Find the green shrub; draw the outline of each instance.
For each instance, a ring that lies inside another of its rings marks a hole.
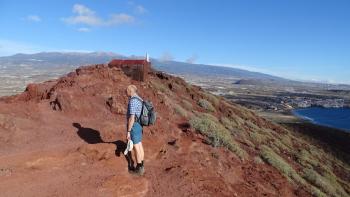
[[[204,95],[210,102],[214,104],[214,106],[218,106],[220,102],[221,101],[217,98],[218,97],[210,93],[204,93]]]
[[[156,89],[164,93],[170,93],[170,91],[167,86],[163,84],[153,80],[154,81],[151,81],[152,86]]]
[[[208,138],[210,144],[211,144],[215,147],[222,146],[226,147],[231,151],[233,152],[243,160],[246,156],[246,152],[240,148],[240,146],[235,142],[230,133],[224,126],[220,124],[216,117],[213,116],[209,114],[200,114],[200,116],[195,117],[190,120],[189,122],[192,127]]]
[[[337,184],[339,183],[335,182],[331,183],[329,180],[322,176],[318,173],[312,169],[306,168],[304,171],[303,177],[309,182],[317,187],[324,192],[332,196],[346,196],[346,194],[342,187]]]
[[[316,197],[326,197],[328,196],[317,188],[313,186],[311,186],[311,194]]]
[[[245,121],[246,125],[254,131],[260,131],[261,129],[256,125],[250,121]]]
[[[237,126],[236,122],[226,117],[222,117],[221,116],[220,121],[225,127],[227,129],[235,136],[240,135],[238,136],[242,136],[242,129]]]
[[[183,117],[187,117],[188,115],[187,111],[179,105],[178,104],[174,104],[174,108],[175,112]]]
[[[293,142],[292,144],[291,136],[289,134],[285,134],[283,135],[282,133],[282,136],[280,140],[281,140],[281,141],[285,146],[291,148],[289,147],[293,147]]]
[[[295,158],[296,157],[298,163],[305,167],[314,167],[319,166],[320,163],[319,163],[318,159],[313,158],[307,150],[303,149],[299,151],[295,154]]]
[[[198,105],[206,110],[211,112],[215,111],[215,109],[212,104],[208,101],[204,99],[200,99],[198,102]]]
[[[221,116],[220,121],[227,129],[232,130],[236,127],[236,124],[228,118],[226,117],[222,117]]]
[[[254,143],[257,144],[262,144],[262,143],[267,141],[267,137],[264,135],[257,132],[249,132],[249,136]]]
[[[290,152],[292,152],[292,148],[288,146],[285,145],[281,140],[277,138],[278,139],[276,139],[273,141],[273,145],[277,148],[278,148],[279,152],[283,151],[282,150]]]
[[[233,114],[230,119],[231,120],[238,126],[240,126],[244,124],[245,122],[242,118],[234,114]]]
[[[305,182],[301,176],[281,157],[277,154],[270,148],[264,145],[263,145],[261,149],[260,155],[264,161],[268,163],[272,166],[276,168],[278,170],[291,182],[293,182],[293,180],[297,183],[305,185]]]

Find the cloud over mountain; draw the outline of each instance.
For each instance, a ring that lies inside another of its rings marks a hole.
[[[129,24],[134,22],[135,18],[132,16],[128,14],[124,13],[113,13],[107,18],[106,19],[101,17],[97,15],[95,11],[82,4],[75,4],[73,7],[72,11],[74,15],[69,17],[62,18],[62,21],[66,23],[66,24],[77,25],[85,25],[93,27],[100,26],[112,26],[124,24]]]

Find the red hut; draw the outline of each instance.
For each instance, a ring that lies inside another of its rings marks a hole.
[[[151,64],[147,59],[143,60],[128,60],[116,59],[111,60],[108,65],[110,67],[117,67],[122,69],[125,74],[135,80],[140,81],[147,81],[148,77],[148,73],[150,70]]]

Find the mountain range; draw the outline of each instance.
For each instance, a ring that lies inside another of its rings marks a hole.
[[[89,64],[107,63],[112,59],[142,59],[145,57],[135,56],[125,56],[110,52],[93,52],[89,53],[71,52],[44,52],[33,54],[18,54],[4,57],[0,57],[0,96],[16,94],[22,92],[28,83],[41,82],[50,79],[55,79],[73,70],[79,66]],[[188,81],[195,84],[204,84],[197,81],[205,80],[220,81],[224,80],[226,84],[242,85],[263,86],[276,87],[284,89],[288,87],[306,89],[339,90],[350,90],[350,85],[327,84],[319,83],[301,82],[287,79],[262,73],[249,71],[235,68],[200,64],[196,64],[174,61],[164,61],[153,58],[151,60],[153,68],[178,76],[182,77]]]

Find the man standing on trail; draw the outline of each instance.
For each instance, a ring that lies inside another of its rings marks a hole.
[[[129,98],[127,112],[127,134],[126,136],[127,140],[132,140],[137,164],[136,168],[132,171],[131,172],[136,174],[142,176],[144,172],[144,152],[141,140],[142,140],[142,127],[139,121],[141,114],[142,107],[143,101],[137,94],[137,87],[134,85],[129,85],[126,90],[127,95]]]

